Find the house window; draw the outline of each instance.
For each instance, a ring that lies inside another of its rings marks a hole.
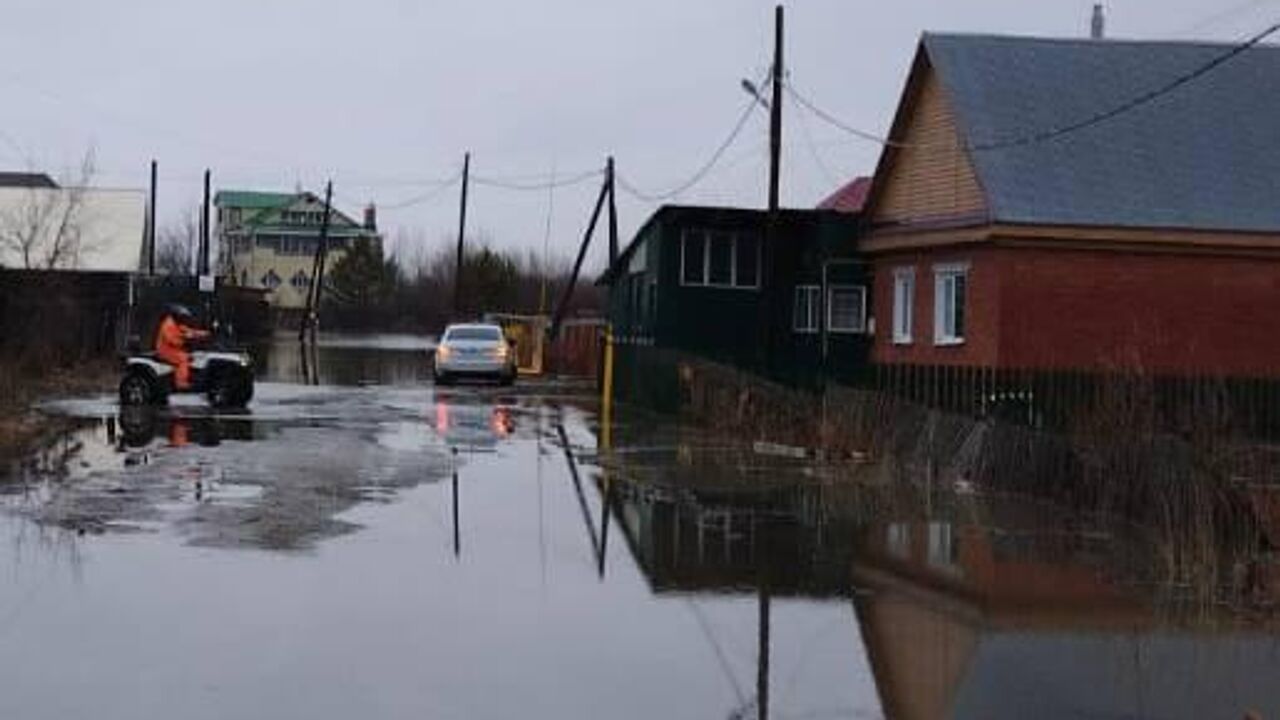
[[[300,292],[309,288],[310,281],[307,275],[299,269],[291,279],[290,283],[294,289]]]
[[[910,344],[913,339],[914,298],[915,294],[914,282],[915,274],[913,268],[900,268],[894,271],[893,332],[893,343],[898,344]]]
[[[758,239],[752,235],[721,231],[686,230],[681,239],[681,281],[683,285],[749,289],[759,288],[760,247]]]
[[[961,344],[965,341],[966,322],[967,286],[968,264],[935,265],[935,345],[952,345]]]
[[[820,285],[803,285],[795,287],[795,295],[793,313],[793,330],[797,333],[816,333],[819,329],[819,313],[821,293]]]
[[[261,277],[261,285],[267,289],[274,290],[281,285],[282,281],[278,274],[274,270],[270,270]]]
[[[866,291],[864,287],[853,285],[834,285],[829,288],[828,303],[828,327],[831,333],[861,333],[866,331]]]

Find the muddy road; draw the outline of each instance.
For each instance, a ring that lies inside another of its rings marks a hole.
[[[591,388],[570,382],[537,381],[505,388],[431,388],[421,340],[337,338],[306,359],[287,342],[270,349],[257,397],[245,414],[214,414],[198,402],[177,402],[162,413],[121,413],[110,396],[51,403],[45,410],[77,419],[78,429],[9,468],[0,488],[0,718],[387,718],[1030,717],[1241,717],[1246,709],[1280,713],[1280,643],[1265,618],[1222,623],[1214,613],[1176,613],[1161,603],[1150,550],[1084,518],[1066,518],[1035,503],[942,493],[914,496],[890,490],[875,472],[821,467],[770,452],[746,438],[722,439],[624,408],[602,434]]]

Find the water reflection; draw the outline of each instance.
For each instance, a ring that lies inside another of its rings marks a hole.
[[[1243,718],[1246,712],[1280,713],[1280,636],[1270,611],[1242,615],[1221,604],[1203,607],[1168,602],[1179,593],[1157,574],[1163,550],[1136,529],[1115,518],[1090,517],[1028,499],[914,490],[878,482],[879,471],[869,467],[838,481],[778,464],[768,470],[772,483],[747,482],[732,467],[749,463],[746,453],[707,452],[676,442],[674,447],[605,456],[608,478],[596,483],[603,508],[615,515],[632,557],[657,595],[754,597],[757,605],[757,690],[749,705],[762,717],[769,714],[771,623],[771,604],[779,598],[843,599],[852,603],[851,634],[860,635],[885,715],[892,718],[1084,717]],[[743,716],[742,706],[729,710],[729,716]]]

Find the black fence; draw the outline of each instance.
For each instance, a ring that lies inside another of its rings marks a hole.
[[[1126,424],[1181,435],[1206,432],[1264,438],[1280,438],[1280,380],[1273,378],[1247,378],[1208,373],[1179,376],[1155,376],[1137,372],[1048,371],[1036,369],[1004,369],[952,366],[879,365],[868,367],[858,385],[931,408],[974,417],[989,417],[1044,430],[1067,431],[1078,429],[1082,423]]]
[[[129,293],[129,275],[124,273],[9,270],[0,269],[0,354],[38,364],[62,365],[113,353],[123,342],[128,332],[127,301]]]

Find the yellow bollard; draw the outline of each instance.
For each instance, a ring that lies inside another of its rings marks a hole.
[[[606,324],[604,334],[604,347],[601,392],[601,446],[605,449],[611,449],[613,378],[614,346],[614,339],[611,326]]]

